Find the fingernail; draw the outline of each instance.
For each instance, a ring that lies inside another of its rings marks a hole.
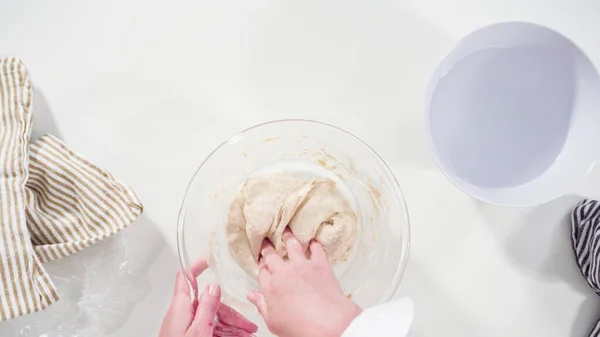
[[[295,238],[291,238],[288,240],[288,244],[290,244],[297,245],[301,243]]]
[[[252,302],[254,302],[256,299],[256,294],[254,292],[250,292],[247,296],[247,299]]]
[[[209,287],[209,295],[213,296],[217,296],[218,294],[218,285],[214,284],[211,284]]]

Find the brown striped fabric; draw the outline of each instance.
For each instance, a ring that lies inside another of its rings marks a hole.
[[[0,322],[30,313],[43,310],[58,300],[57,290],[43,267],[42,263],[71,255],[123,229],[135,220],[142,212],[142,205],[132,190],[109,173],[98,168],[67,148],[62,142],[53,136],[47,135],[32,143],[29,138],[32,124],[32,89],[24,65],[16,58],[0,58]]]

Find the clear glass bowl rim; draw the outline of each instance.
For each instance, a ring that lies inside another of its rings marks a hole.
[[[405,219],[406,228],[403,228],[401,233],[403,243],[400,262],[392,280],[391,285],[384,296],[379,303],[385,303],[392,299],[398,288],[407,266],[410,252],[411,235],[410,224],[410,219],[406,202],[403,191],[396,177],[390,167],[376,151],[365,142],[351,133],[339,127],[326,123],[318,121],[305,119],[280,119],[261,123],[245,129],[234,135],[223,142],[210,153],[202,162],[198,167],[187,185],[183,199],[179,211],[177,225],[177,246],[179,259],[182,270],[186,268],[184,261],[186,259],[184,250],[185,244],[183,238],[183,230],[185,215],[186,200],[191,186],[194,180],[205,163],[210,160],[214,153],[218,151],[226,145],[250,131],[270,124],[293,123],[313,123],[317,125],[331,128],[344,133],[359,142],[372,152],[376,156],[392,178],[392,187],[404,210],[403,215]],[[188,281],[191,282],[188,278],[188,273],[183,273]]]

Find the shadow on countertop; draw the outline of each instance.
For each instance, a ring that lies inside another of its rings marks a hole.
[[[571,241],[571,212],[573,208],[583,198],[576,196],[564,196],[554,201],[531,208],[509,208],[490,205],[475,200],[476,205],[492,225],[491,229],[497,239],[505,249],[507,255],[516,267],[535,278],[541,279],[549,283],[564,283],[586,297],[585,301],[581,304],[572,327],[570,336],[575,337],[587,336],[590,330],[600,315],[600,299],[589,287],[576,263]],[[517,220],[516,227],[507,228]]]
[[[43,92],[34,86],[33,93],[33,108],[32,113],[33,115],[32,140],[36,140],[47,133],[55,136],[61,138],[61,133],[58,129],[55,121],[53,113]]]

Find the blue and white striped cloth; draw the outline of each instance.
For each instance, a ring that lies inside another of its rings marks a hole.
[[[600,295],[600,202],[593,200],[586,199],[576,206],[572,213],[572,242],[577,264],[580,268],[583,275],[589,285],[596,294]],[[590,332],[590,337],[600,337],[600,319]]]

